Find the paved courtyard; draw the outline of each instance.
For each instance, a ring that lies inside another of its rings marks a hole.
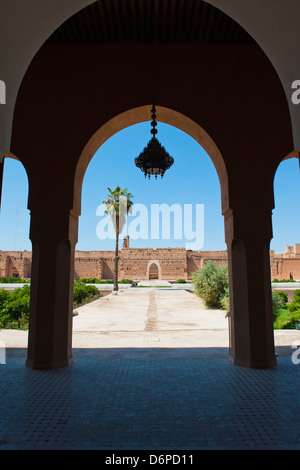
[[[152,450],[243,449],[300,449],[300,425],[299,406],[300,364],[293,363],[292,354],[298,351],[291,346],[300,343],[300,331],[288,331],[274,332],[278,363],[276,367],[264,370],[256,370],[233,366],[228,355],[228,324],[224,311],[204,309],[202,301],[183,289],[145,288],[125,289],[117,295],[110,295],[78,310],[73,322],[73,346],[74,362],[70,367],[49,371],[36,371],[25,367],[27,332],[0,330],[0,340],[6,347],[6,364],[0,364],[0,450],[31,449],[102,449],[106,451],[147,449]]]

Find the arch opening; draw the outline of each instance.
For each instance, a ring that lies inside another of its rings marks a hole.
[[[295,306],[291,311],[289,305],[293,302],[295,293],[299,287],[300,279],[300,236],[299,238],[300,225],[296,216],[295,218],[295,202],[299,200],[300,196],[299,183],[299,160],[297,152],[293,152],[281,161],[276,170],[273,181],[274,207],[272,218],[274,235],[270,245],[270,256],[274,323],[273,321],[274,331],[288,328],[295,331],[297,323],[296,320],[299,315],[299,309]]]
[[[1,203],[0,222],[1,226],[0,247],[0,281],[2,294],[0,304],[0,329],[23,330],[27,330],[29,325],[30,286],[31,270],[31,256],[32,246],[29,236],[30,215],[26,204],[28,196],[29,183],[27,173],[23,164],[11,154],[6,154],[3,163],[1,163],[1,171],[3,171],[3,184],[1,194]],[[26,348],[26,341],[24,341],[24,348]]]
[[[177,201],[183,200],[187,202],[193,201],[203,202],[201,194],[205,192],[203,179],[207,179],[206,169],[211,171],[212,190],[205,197],[205,203],[213,195],[218,202],[214,206],[214,210],[218,211],[221,233],[223,220],[220,209],[220,174],[226,174],[225,166],[220,153],[216,146],[205,132],[193,122],[184,116],[170,110],[165,111],[166,119],[158,119],[158,137],[161,142],[175,159],[175,164],[173,168],[160,185],[160,181],[149,181],[145,179],[142,173],[134,164],[135,149],[129,160],[126,145],[122,146],[122,142],[130,147],[139,147],[140,144],[134,145],[130,143],[134,133],[139,133],[139,127],[134,127],[137,123],[136,110],[118,117],[108,125],[101,128],[88,143],[85,148],[78,165],[76,177],[83,182],[83,190],[82,213],[84,218],[87,208],[87,193],[90,201],[93,194],[102,201],[105,196],[105,192],[99,194],[99,188],[105,188],[106,184],[112,188],[117,183],[127,187],[134,196],[134,202],[148,202],[148,193],[144,186],[162,191],[153,202],[162,201],[166,195],[172,193],[167,202],[173,204],[172,196]],[[190,278],[188,274],[200,269],[200,262],[201,254],[193,258],[195,251],[183,249],[184,243],[179,242],[182,248],[171,249],[169,240],[165,243],[169,247],[161,248],[161,239],[154,242],[151,238],[151,249],[144,241],[140,242],[130,237],[122,247],[122,239],[120,236],[120,263],[119,280],[130,279],[137,282],[137,286],[121,295],[113,298],[115,302],[122,302],[122,297],[131,300],[133,306],[137,306],[132,314],[128,312],[127,329],[136,322],[141,325],[141,333],[145,328],[142,318],[133,316],[139,306],[141,311],[146,311],[148,320],[156,319],[150,325],[161,323],[165,325],[171,322],[170,331],[180,330],[184,323],[183,308],[189,309],[189,304],[197,300],[188,290],[190,286]],[[107,244],[95,239],[95,248],[90,247],[103,253],[94,253],[95,261],[94,277],[102,277],[97,275],[96,256],[102,257],[100,268],[103,275],[102,281],[111,280],[113,276],[113,260],[115,240],[110,240]],[[181,164],[169,148],[169,144],[176,132],[180,135],[179,152],[183,154]],[[151,106],[147,106],[137,110],[138,115],[143,116],[139,123],[147,122],[147,126],[142,124],[140,128],[147,131]],[[173,170],[178,173],[185,182],[179,197],[178,187],[174,185],[175,177]],[[201,164],[203,169],[202,178],[199,172],[203,192],[195,190],[197,182],[195,175]],[[113,164],[109,158],[113,156],[113,150],[119,155],[118,148],[123,153],[122,162],[116,158]],[[177,300],[166,300],[165,292],[172,292],[178,295]],[[80,328],[80,313],[74,320],[76,331]],[[104,314],[99,320],[102,329],[107,328]],[[75,262],[81,255],[84,249],[82,245],[75,254]],[[116,328],[120,327],[122,318],[115,316]],[[87,224],[78,222],[80,226],[85,227],[81,234],[86,235]],[[188,150],[199,148],[199,153],[192,154]],[[179,169],[186,165],[186,172],[183,176]],[[214,163],[207,152],[211,150],[215,160]],[[195,325],[199,320],[198,313],[194,312],[195,316]],[[149,136],[146,132],[145,141],[151,138],[149,124]],[[92,189],[93,181],[97,181],[94,193]],[[94,176],[103,169],[103,174],[99,177]],[[153,201],[153,194],[149,189],[149,198]],[[80,269],[76,269],[77,276],[81,277]],[[161,306],[166,302],[165,309],[161,313]],[[125,159],[130,166],[130,170],[126,168]],[[164,135],[171,139],[165,143]],[[120,283],[119,290],[126,290]],[[197,156],[205,157],[197,162]],[[189,165],[188,159],[196,163]],[[141,139],[144,143],[144,130]],[[216,167],[220,168],[218,177]],[[186,155],[184,152],[185,144],[187,149]],[[188,182],[188,173],[192,175]],[[139,180],[135,188],[135,179]],[[105,250],[111,250],[110,256]],[[113,136],[124,129],[118,136]],[[130,134],[130,126],[134,128]],[[100,150],[100,143],[104,145]],[[225,355],[228,350],[226,344]],[[145,189],[140,192],[141,186]],[[194,198],[189,199],[192,193]],[[195,184],[191,186],[192,179]],[[146,281],[159,281],[150,283]],[[79,189],[79,184],[74,185]],[[203,316],[208,314],[203,312]],[[225,325],[227,329],[227,320]]]
[[[81,214],[81,195],[84,176],[87,168],[91,160],[101,145],[118,132],[128,127],[138,123],[149,121],[152,105],[146,105],[124,112],[110,120],[94,133],[82,151],[76,168],[74,184],[74,192],[73,207],[77,214]],[[223,215],[229,208],[228,183],[228,178],[225,163],[220,151],[215,143],[212,139],[201,126],[186,116],[176,111],[160,106],[156,106],[157,112],[157,121],[173,126],[181,130],[193,138],[207,153],[211,159],[217,172],[221,189],[221,202]]]
[[[274,206],[273,215],[272,214],[274,236],[271,242],[271,254],[274,255],[278,254],[276,261],[273,266],[272,277],[279,280],[286,279],[291,279],[300,280],[300,269],[292,267],[292,259],[297,252],[298,255],[297,247],[300,243],[299,233],[300,227],[298,223],[298,219],[295,215],[295,209],[294,202],[298,200],[300,196],[299,187],[299,160],[297,152],[293,152],[281,161],[276,170],[273,180]],[[288,267],[288,260],[290,260],[290,264]],[[285,260],[285,268],[283,265]]]
[[[147,277],[146,275],[147,280],[151,281],[152,280],[157,280],[161,279],[161,267],[159,261],[155,260],[152,260],[148,262],[147,269]]]
[[[3,164],[3,178],[1,195],[0,199],[1,203],[1,207],[0,218],[2,226],[1,237],[1,250],[10,251],[31,250],[31,243],[29,237],[30,215],[27,205],[29,190],[29,180],[27,171],[23,163],[12,153],[5,154]]]

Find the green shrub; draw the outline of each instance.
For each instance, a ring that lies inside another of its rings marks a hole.
[[[201,269],[192,275],[192,283],[194,286],[194,290],[196,295],[202,298],[206,306],[216,308],[222,308],[225,301],[224,297],[228,296],[229,281],[228,276],[228,266],[224,264],[221,265],[208,261]],[[224,300],[222,304],[222,299]]]
[[[102,280],[94,277],[89,277],[91,278],[81,278],[80,280],[76,280],[76,282],[78,281],[84,283],[91,283],[95,284],[96,283],[100,283],[101,281]]]
[[[91,285],[87,285],[83,282],[76,280],[74,282],[73,296],[73,300],[74,304],[78,305],[83,303],[87,298],[94,297],[100,297],[101,295],[97,288],[95,286]]]
[[[285,307],[288,302],[288,293],[283,291],[277,291],[280,296],[282,297],[284,304]]]
[[[280,314],[281,310],[285,308],[287,304],[288,298],[288,294],[284,292],[274,291],[272,291],[272,299],[273,317],[274,321],[278,316]]]
[[[274,329],[295,329],[297,324],[300,319],[300,291],[299,289],[295,291],[293,301],[289,305],[285,301],[284,307],[280,309],[275,316],[274,323]]]
[[[221,299],[221,308],[228,311],[230,310],[230,302],[229,291],[229,287],[225,288],[223,297]]]
[[[184,279],[180,279],[176,280],[176,283],[181,284],[185,284],[186,282],[186,280]]]
[[[5,302],[10,298],[10,292],[3,288],[1,289],[0,290],[0,312],[2,309],[2,307]]]
[[[26,285],[21,288],[18,288],[11,292],[4,289],[0,289],[0,328],[13,329],[28,329],[29,321],[30,295],[30,285]],[[89,300],[89,299],[93,300],[100,297],[102,295],[94,285],[86,285],[85,283],[78,281],[74,281],[74,288],[73,301],[77,306]]]
[[[87,285],[86,288],[86,296],[89,297],[94,296],[100,294],[98,289],[95,286],[91,285]]]
[[[289,309],[282,309],[277,316],[274,322],[274,329],[294,329],[296,328],[296,324],[300,319],[300,311],[291,312]]]
[[[0,283],[29,283],[30,281],[28,280],[16,277],[0,277]]]
[[[289,304],[289,308],[290,312],[300,311],[300,289],[298,289],[294,291],[294,296],[293,301]]]
[[[30,295],[30,286],[24,286],[11,292],[0,289],[0,328],[19,329],[28,329],[29,317]]]

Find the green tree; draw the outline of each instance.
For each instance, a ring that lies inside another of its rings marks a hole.
[[[194,290],[196,295],[202,298],[206,306],[216,308],[227,308],[227,303],[225,302],[225,298],[229,298],[228,290],[229,286],[228,271],[228,266],[224,264],[220,265],[208,260],[201,269],[192,275],[192,282],[194,286]]]
[[[111,215],[111,220],[113,224],[116,235],[115,255],[114,264],[114,291],[118,291],[118,278],[119,244],[119,236],[124,226],[126,220],[126,216],[131,210],[133,203],[130,199],[134,196],[126,190],[127,188],[122,189],[118,186],[113,190],[107,188],[109,192],[107,198],[102,202],[105,204],[106,208],[105,212]]]

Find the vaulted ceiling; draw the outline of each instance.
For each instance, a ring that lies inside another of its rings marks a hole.
[[[178,43],[205,43],[253,44],[255,42],[247,32],[236,22],[216,8],[201,0],[98,0],[71,17],[52,34],[46,43],[57,44],[87,44],[100,43],[104,44],[113,43],[149,42]]]

